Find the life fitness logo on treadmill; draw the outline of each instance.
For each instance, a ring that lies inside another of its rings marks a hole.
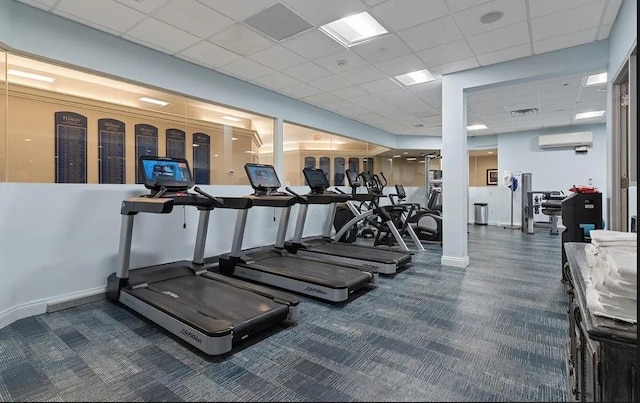
[[[201,339],[198,336],[191,332],[185,329],[183,329],[179,332],[187,338],[192,339],[199,343],[202,343]]]

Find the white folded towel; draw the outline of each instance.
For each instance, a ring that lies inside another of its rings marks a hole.
[[[587,305],[591,313],[597,316],[607,317],[633,323],[637,323],[637,302],[618,298],[612,298],[608,296],[600,294],[596,289],[588,287],[585,291],[586,295]]]
[[[637,233],[606,230],[591,230],[590,233],[591,241],[594,245],[606,247],[607,246],[624,246],[637,247]]]

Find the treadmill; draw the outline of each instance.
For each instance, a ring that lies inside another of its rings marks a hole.
[[[312,197],[304,197],[277,190],[282,186],[272,165],[248,163],[244,167],[254,191],[253,195],[248,196],[254,206],[261,206],[282,208],[276,240],[274,247],[259,248],[243,251],[242,244],[247,220],[248,210],[239,210],[230,253],[218,257],[218,270],[223,274],[242,278],[292,291],[332,302],[343,302],[348,300],[350,294],[377,282],[377,272],[370,268],[362,267],[357,268],[304,258],[290,253],[283,247],[289,220],[291,207],[298,203],[311,203],[328,204],[331,199],[323,195],[316,195]]]
[[[322,236],[302,238],[307,213],[308,205],[300,205],[293,240],[285,246],[292,253],[321,259],[342,264],[347,264],[376,269],[380,274],[393,274],[400,268],[411,263],[413,254],[411,252],[389,249],[382,249],[369,246],[338,242],[331,238],[332,227],[337,209],[337,203],[346,202],[350,200],[366,201],[371,199],[372,195],[355,193],[351,195],[326,191],[330,185],[322,169],[310,168],[304,168],[303,173],[311,190],[310,194],[319,195],[326,195],[332,198],[330,212],[324,224]]]
[[[202,260],[210,212],[215,208],[227,208],[245,210],[251,206],[251,200],[246,198],[220,198],[214,197],[195,187],[196,194],[187,192],[194,185],[188,163],[185,159],[161,157],[141,156],[139,162],[140,170],[143,174],[145,187],[151,190],[151,194],[130,198],[123,201],[121,207],[122,218],[117,272],[108,277],[107,296],[144,316],[208,355],[221,355],[231,351],[234,344],[268,327],[285,322],[296,322],[298,318],[298,300],[295,296],[207,271],[202,267],[187,260],[130,270],[130,258],[134,218],[138,213],[169,214],[175,206],[193,206],[200,210],[194,254],[194,261]]]

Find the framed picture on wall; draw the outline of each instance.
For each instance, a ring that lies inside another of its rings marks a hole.
[[[497,185],[498,183],[498,170],[496,169],[487,169],[486,172],[486,185]]]

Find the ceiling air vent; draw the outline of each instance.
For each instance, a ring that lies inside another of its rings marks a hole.
[[[258,30],[276,41],[281,41],[313,27],[313,25],[301,17],[286,6],[281,3],[277,3],[244,20],[245,23]]]
[[[513,117],[524,116],[535,115],[539,114],[539,109],[537,108],[528,108],[524,109],[514,110],[510,111],[510,115]]]

